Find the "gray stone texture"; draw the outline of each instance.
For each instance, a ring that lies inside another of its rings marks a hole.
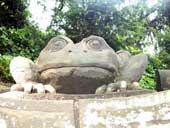
[[[10,92],[8,93],[0,94],[0,128],[170,128],[170,91],[155,92],[142,90],[136,91],[138,90],[121,93],[116,93],[108,95],[82,95],[42,94],[43,95],[37,94],[25,95],[22,91],[17,97],[15,93]],[[8,95],[14,98],[3,98]],[[142,94],[147,93],[149,94]]]
[[[62,101],[58,100],[54,101],[50,100],[40,100],[42,101],[23,99],[16,99],[0,98],[0,128],[70,128],[75,128],[74,112],[73,107],[73,100]]]

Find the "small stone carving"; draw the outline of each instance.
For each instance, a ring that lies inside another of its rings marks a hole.
[[[133,89],[138,87],[137,83],[144,72],[146,68],[147,64],[147,56],[143,54],[140,54],[132,56],[128,51],[119,50],[121,51],[116,52],[110,47],[102,37],[95,36],[91,36],[84,38],[81,42],[74,44],[72,40],[67,37],[63,36],[58,36],[53,38],[49,41],[47,45],[41,52],[35,63],[27,58],[21,57],[16,57],[11,61],[10,66],[10,71],[13,77],[16,82],[16,84],[11,87],[11,90],[22,90],[29,93],[35,91],[39,93],[49,92],[53,92],[73,94],[84,94],[95,93],[100,94],[107,93],[111,93],[114,91],[118,91],[125,90],[129,88]]]

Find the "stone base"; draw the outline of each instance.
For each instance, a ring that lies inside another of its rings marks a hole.
[[[9,98],[3,98],[7,95],[16,95],[16,92],[11,93],[11,92],[0,94],[0,128],[51,128],[49,127],[58,128],[111,128],[141,128],[153,128],[157,127],[164,128],[170,128],[170,91],[157,92],[145,91],[134,91],[130,91],[123,94],[119,93],[108,95],[72,95],[52,94],[48,94],[36,95],[38,94],[25,95],[21,91],[20,95],[18,92],[18,97]],[[142,94],[147,93],[149,94]]]

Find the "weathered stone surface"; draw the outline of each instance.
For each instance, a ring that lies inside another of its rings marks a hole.
[[[47,94],[43,93],[42,94],[36,93],[28,94],[21,91],[13,91],[2,93],[1,92],[0,97],[4,98],[19,99],[24,99],[41,100],[65,100],[72,99],[70,100],[77,99],[90,99],[88,98],[95,99],[105,99],[115,97],[126,97],[138,95],[152,93],[156,91],[152,90],[147,90],[144,89],[140,90],[128,90],[121,92],[114,92],[111,94],[75,94],[77,95],[73,94],[66,94],[50,93],[45,93]]]
[[[22,99],[23,98],[25,93],[21,91],[10,91],[8,92],[0,93],[0,97],[3,98],[17,99]]]
[[[46,100],[40,101],[34,100],[16,99],[0,98],[0,128],[74,128],[75,126],[74,113],[73,106],[73,102],[72,100],[62,101],[52,101]]]
[[[116,93],[111,95],[77,95],[45,94],[39,95],[35,94],[18,96],[21,98],[5,98],[0,96],[0,128],[63,128],[170,128],[170,90],[166,91],[146,94],[138,95],[145,92],[140,92],[134,93],[132,90],[131,94],[128,92],[124,92],[124,95],[120,93]]]
[[[42,83],[47,84],[51,84],[57,91],[58,92],[70,94],[94,94],[97,87],[101,86],[103,84],[107,84],[113,81],[114,76],[113,73],[107,70],[95,67],[66,67],[64,68],[54,69],[50,69],[45,71],[41,73],[40,80],[41,78]]]
[[[170,126],[170,91],[166,91],[168,92],[164,92],[151,94],[137,96],[127,97],[116,98],[104,99],[83,99],[79,101],[79,110],[80,114],[79,116],[80,124],[80,128],[85,128],[83,127],[90,128],[106,128],[104,127],[111,128],[169,128]]]

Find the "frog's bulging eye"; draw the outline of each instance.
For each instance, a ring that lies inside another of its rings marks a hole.
[[[102,46],[101,42],[97,40],[89,40],[87,43],[88,46],[93,49],[100,50]]]
[[[55,38],[51,39],[49,44],[48,45],[47,51],[48,50],[52,52],[58,51],[64,48],[68,43],[67,41],[61,38]]]
[[[102,51],[104,49],[108,48],[108,46],[107,46],[105,41],[103,41],[105,40],[101,38],[96,36],[92,36],[90,37],[86,40],[86,44],[88,48],[89,49],[93,50]]]
[[[64,40],[59,40],[61,39],[57,40],[56,40],[53,45],[53,49],[57,50],[57,51],[64,48],[67,44],[68,43]]]

